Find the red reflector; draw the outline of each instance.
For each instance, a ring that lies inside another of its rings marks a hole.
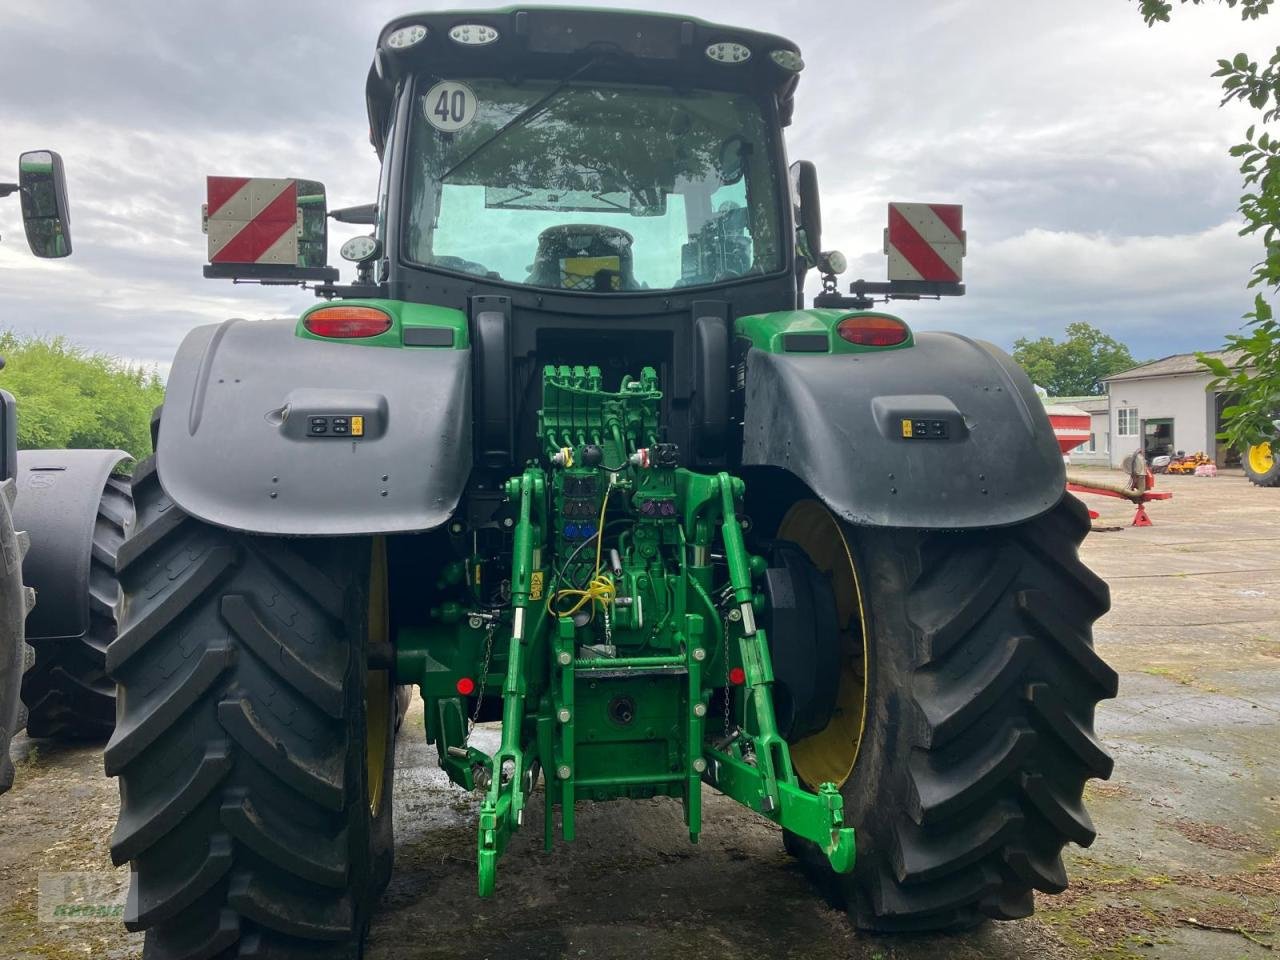
[[[307,316],[304,323],[306,329],[317,336],[342,339],[371,337],[386,332],[392,325],[391,317],[383,311],[371,307],[355,306],[333,306],[317,309]]]
[[[909,328],[902,321],[889,317],[872,315],[866,316],[861,315],[847,317],[838,322],[836,329],[838,335],[847,342],[862,346],[883,347],[899,345],[906,341],[910,334]]]
[[[463,677],[457,680],[456,685],[457,692],[463,696],[470,696],[475,690],[476,686],[474,680],[468,677]]]
[[[729,672],[729,680],[732,685],[739,686],[744,684],[746,679],[745,671],[740,667],[732,667]]]

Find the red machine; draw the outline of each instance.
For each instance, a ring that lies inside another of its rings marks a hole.
[[[1154,491],[1155,478],[1141,454],[1134,454],[1124,460],[1129,474],[1128,486],[1124,487],[1067,476],[1067,487],[1069,491],[1087,493],[1126,499],[1137,505],[1132,526],[1139,527],[1153,526],[1145,508],[1145,502],[1172,499],[1172,491]],[[1096,519],[1097,513],[1091,510],[1091,517]]]

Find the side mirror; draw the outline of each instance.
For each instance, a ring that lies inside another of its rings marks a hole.
[[[69,212],[63,162],[59,154],[51,150],[22,152],[19,159],[19,183],[22,214],[26,236],[32,253],[39,258],[61,258],[71,254],[72,246],[69,228]]]
[[[300,225],[298,241],[297,264],[303,268],[324,268],[327,264],[327,199],[324,185],[317,181],[298,179],[296,183],[298,212]]]
[[[726,186],[736,184],[744,175],[746,160],[750,153],[750,146],[742,135],[735,134],[722,142],[719,152],[718,164],[721,183]]]
[[[799,252],[807,261],[808,265],[816,265],[821,249],[821,214],[816,171],[816,167],[811,161],[798,161],[790,166],[791,189],[797,230]]]
[[[312,180],[275,178],[209,177],[202,219],[208,238],[209,263],[204,269],[204,277],[273,283],[336,282],[339,271],[327,265],[327,208],[324,184]]]

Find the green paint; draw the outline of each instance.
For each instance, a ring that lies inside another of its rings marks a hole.
[[[466,316],[462,311],[436,305],[394,300],[371,298],[337,299],[318,304],[303,313],[296,326],[296,335],[305,339],[362,346],[392,347],[397,348],[404,347],[404,331],[415,328],[450,329],[454,331],[453,349],[466,349],[469,345],[469,331]],[[373,337],[350,339],[335,339],[319,337],[307,330],[305,322],[310,313],[333,306],[365,306],[379,309],[391,315],[393,325],[385,332]],[[411,346],[407,349],[444,349],[448,348]]]
[[[477,835],[478,890],[484,896],[495,890],[498,860],[519,826],[540,772],[546,784],[544,847],[554,847],[556,807],[563,840],[574,839],[577,802],[667,796],[680,799],[691,842],[702,830],[702,787],[711,786],[822,847],[836,870],[847,873],[854,861],[854,832],[844,825],[841,794],[829,783],[813,794],[799,785],[773,713],[773,673],[765,631],[757,628],[758,580],[767,564],[748,553],[738,517],[746,485],[728,474],[702,475],[677,466],[677,451],[658,442],[662,393],[652,368],[606,392],[596,367],[546,367],[538,429],[549,470],[532,464],[505,484],[508,545],[443,567],[435,585],[440,601],[427,628],[402,630],[397,637],[397,676],[419,685],[426,702],[427,734],[451,780],[467,789],[484,788]],[[467,743],[469,701],[457,695],[463,677],[501,704],[502,744],[491,757]],[[711,708],[728,690],[729,718]],[[598,555],[595,536],[603,518],[608,534]],[[746,684],[730,686],[730,669],[741,667]]]
[[[840,354],[857,353],[873,353],[906,348],[915,345],[912,333],[902,344],[890,347],[868,347],[847,342],[835,333],[834,326],[845,317],[876,316],[898,318],[881,311],[853,311],[828,308],[811,308],[807,309],[779,311],[742,317],[735,322],[735,331],[738,336],[748,338],[756,349],[773,353],[784,353],[783,336],[790,333],[813,334],[825,334],[828,339],[828,352]]]

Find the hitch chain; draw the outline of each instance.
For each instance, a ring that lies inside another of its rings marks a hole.
[[[730,622],[726,613],[723,619],[723,658],[725,675],[724,700],[724,736],[726,741],[730,739],[731,717],[731,695],[732,687],[730,679],[730,673],[729,658],[730,654],[729,631]]]
[[[491,618],[486,631],[486,645],[479,686],[479,691],[474,709],[470,718],[463,746],[468,747],[470,738],[476,724],[483,704],[493,649],[493,641],[498,623],[497,618]]]

